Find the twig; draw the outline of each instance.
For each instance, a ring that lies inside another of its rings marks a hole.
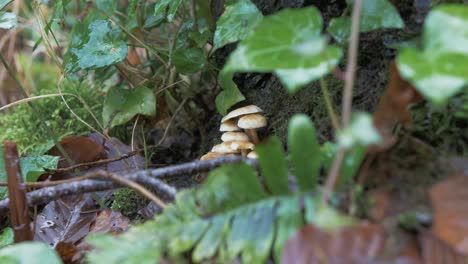
[[[348,49],[348,63],[346,67],[346,78],[344,88],[342,116],[342,127],[344,128],[348,126],[352,110],[352,98],[357,61],[357,57],[359,40],[359,32],[360,16],[363,0],[356,0],[354,4],[352,15],[351,35],[350,42]],[[337,153],[324,188],[321,199],[321,205],[327,202],[329,197],[333,190],[339,176],[342,163],[346,153],[346,149],[340,148]]]
[[[326,108],[329,116],[330,116],[331,122],[334,130],[337,131],[340,127],[339,119],[334,110],[329,93],[326,82],[324,78],[320,78],[319,81],[325,103]]]
[[[175,188],[168,185],[160,180],[177,176],[205,172],[209,171],[224,164],[233,164],[243,161],[252,166],[257,166],[257,160],[247,159],[240,156],[227,156],[215,159],[202,161],[198,160],[183,164],[156,169],[144,170],[121,176],[133,181],[149,185],[155,190],[156,195],[165,200],[173,200],[177,192]],[[43,204],[62,196],[107,190],[121,187],[120,184],[108,180],[86,179],[85,180],[66,183],[56,186],[44,188],[27,193],[28,206]],[[0,213],[5,213],[8,209],[8,199],[0,200]],[[102,171],[99,173],[108,174]]]

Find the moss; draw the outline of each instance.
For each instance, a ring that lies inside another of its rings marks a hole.
[[[144,198],[133,190],[129,188],[123,188],[114,193],[114,200],[112,203],[111,209],[121,212],[124,215],[132,219],[136,217],[139,209],[147,205],[148,204],[148,200]]]
[[[38,111],[34,111],[26,102],[10,108],[8,113],[0,114],[0,141],[9,140],[15,141],[18,144],[21,154],[41,154],[53,145],[54,140],[58,140],[68,135],[77,135],[89,133],[90,129],[84,124],[75,118],[60,97],[50,97],[37,100],[31,102]],[[31,96],[51,94],[57,94],[57,82],[59,78],[59,73],[54,67],[40,62],[33,62],[31,69],[26,76],[21,76],[25,83],[26,89],[31,92]],[[62,92],[76,95],[82,98],[90,108],[92,113],[99,118],[102,107],[102,96],[98,96],[100,91],[85,82],[80,83],[76,82],[66,81],[63,84]],[[92,126],[97,127],[90,113],[77,98],[67,95],[66,99],[69,106],[79,117]]]

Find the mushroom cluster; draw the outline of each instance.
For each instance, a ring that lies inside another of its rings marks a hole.
[[[220,138],[223,142],[214,146],[211,151],[201,157],[201,160],[206,160],[228,155],[241,155],[250,158],[257,158],[257,154],[254,150],[255,144],[259,144],[259,140],[257,130],[266,126],[267,122],[266,118],[260,113],[264,112],[258,107],[254,105],[250,105],[236,109],[227,114],[221,121],[220,132],[224,132]]]

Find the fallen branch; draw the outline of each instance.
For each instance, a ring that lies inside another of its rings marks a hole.
[[[209,171],[224,164],[230,164],[237,163],[244,161],[250,165],[256,166],[257,160],[248,159],[238,156],[227,156],[215,159],[202,161],[198,160],[191,162],[157,169],[143,170],[121,176],[127,179],[141,184],[153,190],[157,196],[166,201],[173,201],[178,191],[173,187],[163,182],[162,179],[166,179],[172,177]],[[104,171],[94,172],[95,177],[99,177],[105,179],[87,179],[80,181],[65,183],[60,185],[43,188],[27,193],[27,198],[28,206],[32,206],[46,203],[63,196],[101,191],[123,187],[123,185],[104,178],[110,173]],[[0,200],[0,213],[4,213],[9,209],[8,205],[9,199]]]

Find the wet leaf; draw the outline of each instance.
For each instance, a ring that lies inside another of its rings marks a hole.
[[[95,20],[88,23],[76,23],[73,29],[72,34],[71,42],[67,53],[65,54],[64,61],[66,71],[70,73],[82,70],[86,70],[95,69],[115,64],[125,59],[128,51],[127,45],[122,37],[122,31],[117,27],[111,24],[111,22],[106,20]]]
[[[253,3],[249,0],[240,0],[238,1],[233,1],[225,6],[225,11],[217,21],[216,28],[214,35],[214,46],[213,51],[229,43],[232,43],[244,39],[249,34],[251,30],[263,17],[261,13]]]
[[[282,263],[355,263],[369,263],[382,253],[386,237],[382,226],[365,222],[355,225],[336,229],[332,231],[324,231],[313,225],[308,225],[301,229],[288,241],[283,251],[282,259]]]
[[[318,177],[320,172],[321,158],[320,147],[314,125],[306,115],[294,115],[289,124],[288,135],[288,146],[291,158],[292,170],[298,182],[300,190],[305,191],[313,191],[318,182]]]
[[[14,236],[13,229],[9,227],[7,227],[3,229],[3,231],[0,236],[0,248],[2,248],[9,245],[14,243]]]
[[[102,115],[104,123],[107,124],[112,120],[111,127],[126,123],[138,114],[153,116],[156,114],[156,99],[153,91],[145,87],[141,87],[130,90],[114,87],[108,91],[104,104]]]
[[[425,20],[423,35],[423,50],[417,50],[413,48],[403,48],[397,58],[398,69],[403,77],[411,82],[427,99],[436,104],[444,104],[451,97],[461,90],[468,81],[468,35],[468,6],[464,5],[447,4],[434,7]]]
[[[387,0],[368,0],[363,2],[360,19],[360,32],[367,32],[378,29],[385,28],[404,28],[404,23],[395,7]],[[331,19],[330,23],[327,30],[338,42],[343,43],[348,41],[351,31],[351,18],[347,15],[342,17]],[[349,7],[354,6],[354,1],[348,0],[347,2]]]
[[[372,118],[369,114],[360,112],[361,113],[355,113],[353,116],[349,126],[338,132],[337,139],[338,137],[338,146],[344,148],[348,149],[356,145],[367,146],[373,144],[377,144],[381,141],[381,137],[375,128],[373,124]]]
[[[10,29],[14,28],[17,24],[17,17],[14,13],[10,12],[0,12],[0,29]]]
[[[460,253],[461,253],[468,257],[468,206],[468,177],[461,175],[457,176],[454,176],[436,185],[430,189],[429,194],[431,202],[434,212],[432,230],[436,237],[443,241]]]
[[[177,11],[182,1],[183,0],[161,0],[156,3],[154,12],[154,16],[157,17],[162,17],[166,18],[168,22],[172,22],[174,19]]]
[[[93,223],[96,218],[96,206],[91,194],[85,194],[81,195],[69,196],[51,202],[46,205],[41,213],[37,216],[36,225],[36,230],[34,240],[46,243],[51,247],[54,248],[61,242],[75,244],[89,233],[91,224]]]
[[[183,49],[176,50],[172,56],[172,61],[177,70],[178,71],[183,74],[188,74],[195,73],[203,69],[207,65],[207,61],[206,57],[202,48],[181,48]]]
[[[328,46],[325,39],[322,35],[322,19],[319,11],[314,7],[299,9],[286,9],[264,18],[246,38],[240,42],[236,50],[232,52],[225,66],[219,75],[218,80],[223,89],[216,100],[216,105],[219,112],[224,115],[231,106],[244,98],[231,78],[235,72],[273,72],[278,76],[289,92],[293,93],[306,84],[327,74],[338,62],[342,55],[341,49],[334,46]]]

